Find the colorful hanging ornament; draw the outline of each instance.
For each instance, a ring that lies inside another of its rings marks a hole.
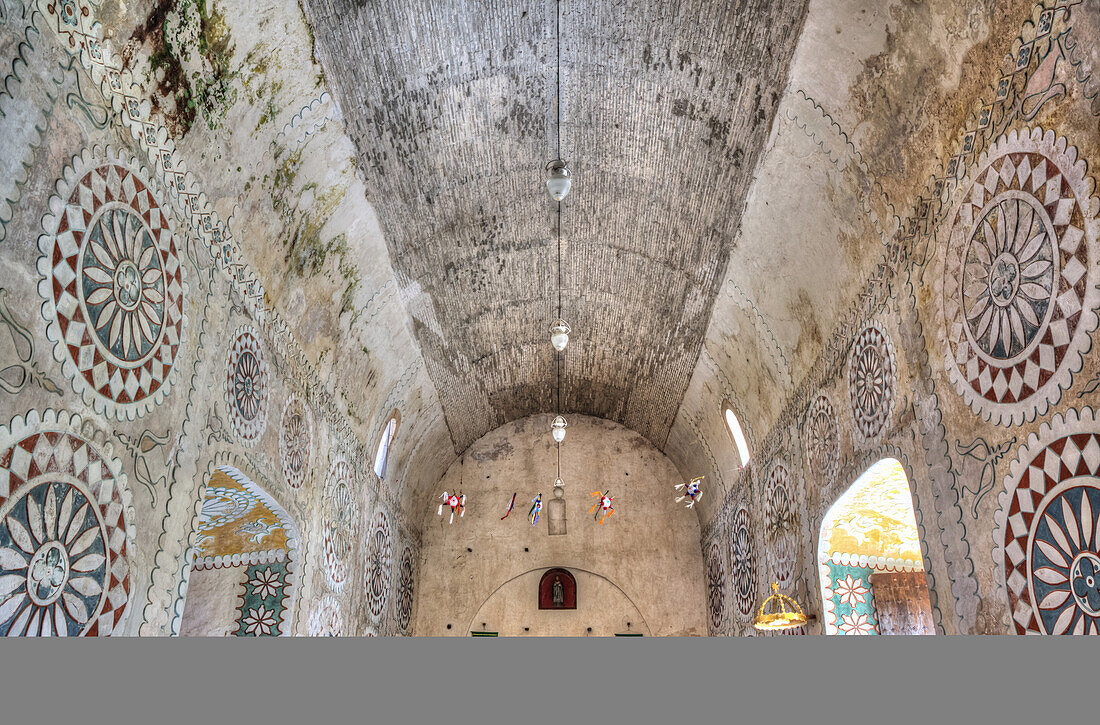
[[[537,525],[540,513],[542,509],[542,493],[540,492],[532,501],[532,506],[527,517],[532,525]]]
[[[609,491],[603,492],[598,491],[589,493],[594,497],[598,497],[597,503],[593,505],[589,512],[591,514],[595,514],[594,518],[598,524],[602,524],[614,511],[612,502],[615,498],[608,495]],[[603,514],[601,519],[601,513]]]
[[[505,520],[514,508],[515,499],[517,494],[514,492],[509,506],[504,516],[501,517],[501,520]]]
[[[685,508],[692,508],[701,497],[701,490],[700,483],[706,476],[697,476],[687,483],[683,483],[677,484],[674,488],[677,490],[684,489],[684,495],[678,497],[674,500],[678,503],[686,498],[691,500],[686,504]]]
[[[445,501],[439,505],[437,514],[442,516],[444,505],[450,508],[451,513],[449,523],[453,524],[454,512],[458,509],[460,518],[464,516],[464,512],[466,499],[465,495],[460,493],[449,493],[445,490],[439,497]]]

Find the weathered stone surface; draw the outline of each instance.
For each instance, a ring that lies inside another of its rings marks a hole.
[[[458,451],[501,423],[555,406],[556,371],[547,331],[556,316],[558,269],[554,235],[556,208],[545,191],[543,166],[558,154],[555,124],[555,11],[561,10],[561,153],[573,168],[574,190],[562,205],[561,311],[574,330],[563,360],[561,409],[617,420],[663,446],[696,358],[734,239],[760,150],[768,136],[805,10],[804,2],[702,2],[598,4],[410,2],[370,4],[325,0],[308,5],[320,56],[344,114],[381,224],[411,321]]]

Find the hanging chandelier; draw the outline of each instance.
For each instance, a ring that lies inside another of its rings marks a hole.
[[[763,601],[759,609],[753,623],[756,629],[769,631],[790,629],[805,625],[808,620],[802,609],[794,599],[779,592],[779,586],[777,582],[773,582],[771,586],[773,594]],[[771,609],[767,609],[771,602]]]

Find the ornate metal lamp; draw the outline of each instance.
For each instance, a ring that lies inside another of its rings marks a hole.
[[[779,592],[779,586],[777,582],[773,582],[771,586],[773,593],[761,605],[754,620],[754,628],[761,630],[780,630],[789,629],[805,625],[808,620],[802,609],[794,599]],[[769,603],[772,603],[771,610],[767,611]]]

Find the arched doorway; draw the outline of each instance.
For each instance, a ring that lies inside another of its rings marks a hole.
[[[866,470],[833,505],[823,519],[818,546],[819,572],[826,634],[935,634],[909,481],[903,467],[895,458],[885,458]]]
[[[197,528],[198,539],[194,550],[180,630],[182,636],[277,636],[290,634],[296,601],[297,573],[300,539],[297,528],[285,511],[270,495],[234,468],[224,466],[214,471],[205,490]]]
[[[512,577],[495,588],[478,608],[467,631],[476,636],[490,630],[494,636],[581,636],[653,635],[645,618],[632,599],[615,583],[602,575],[580,568],[540,567]],[[562,583],[561,606],[553,606],[553,582],[556,575]]]

